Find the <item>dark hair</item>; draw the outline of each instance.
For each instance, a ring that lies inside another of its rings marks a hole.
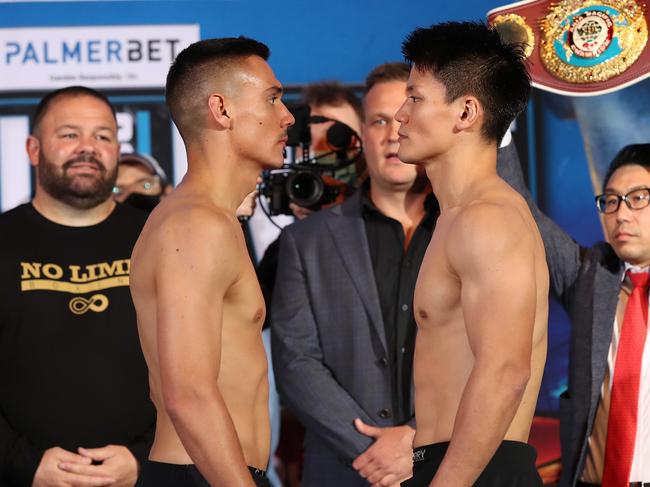
[[[410,68],[408,64],[401,62],[391,62],[382,64],[374,68],[366,77],[364,89],[364,96],[377,84],[394,81],[401,81],[406,82],[409,76]]]
[[[87,96],[92,97],[106,104],[109,108],[114,118],[116,118],[116,112],[113,106],[105,95],[93,89],[83,86],[69,86],[51,92],[42,98],[37,106],[32,119],[32,128],[31,133],[33,134],[37,131],[38,127],[52,104],[57,100],[61,98]]]
[[[269,48],[265,44],[241,35],[240,37],[220,38],[202,40],[192,44],[180,52],[170,67],[166,80],[166,102],[170,110],[172,117],[182,135],[189,121],[185,119],[185,115],[194,111],[193,103],[189,103],[199,94],[199,85],[206,77],[206,70],[210,74],[222,72],[230,68],[232,64],[250,56],[258,56],[267,61],[270,54]]]
[[[360,100],[353,88],[343,85],[337,81],[326,81],[324,82],[311,83],[305,86],[302,92],[302,103],[317,107],[325,105],[340,106],[347,103],[353,108],[360,120],[363,120],[363,108]]]
[[[523,47],[519,44],[507,44],[502,42],[497,31],[479,22],[446,22],[426,28],[418,28],[408,35],[402,46],[402,52],[411,65],[422,72],[430,72],[445,86],[448,104],[463,95],[471,94],[476,97],[484,108],[485,116],[481,132],[486,139],[498,142],[504,135],[509,125],[525,108],[530,90],[530,78],[524,63]]]
[[[603,192],[604,192],[610,179],[615,171],[621,167],[627,165],[639,165],[650,170],[650,143],[638,144],[628,145],[624,147],[619,151],[610,164],[603,182]]]

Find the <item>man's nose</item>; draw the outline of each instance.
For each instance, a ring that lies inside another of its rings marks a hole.
[[[632,210],[630,209],[625,201],[621,200],[618,208],[616,212],[616,221],[620,223],[621,222],[629,221],[631,217]]]
[[[89,153],[96,154],[98,150],[97,149],[98,140],[94,135],[90,134],[91,135],[81,135],[79,138],[79,143],[77,148],[77,152],[84,153]]]
[[[284,116],[282,120],[282,126],[284,127],[288,127],[294,125],[295,121],[295,117],[293,115],[286,106],[286,105],[283,104],[285,113],[284,112]]]
[[[392,120],[388,122],[388,131],[389,129],[388,137],[388,141],[391,142],[398,142],[399,136],[398,132],[399,130],[400,124],[396,122],[398,121]]]
[[[403,124],[407,123],[408,119],[406,112],[405,106],[406,100],[405,101],[400,107],[396,113],[393,119],[402,124]]]

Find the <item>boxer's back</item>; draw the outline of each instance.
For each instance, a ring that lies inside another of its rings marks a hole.
[[[140,338],[149,371],[151,394],[158,415],[155,441],[150,454],[150,460],[176,464],[194,463],[183,445],[166,409],[175,390],[165,387],[165,379],[175,375],[169,368],[189,367],[193,372],[184,379],[189,383],[197,379],[196,374],[213,374],[220,394],[230,415],[247,464],[262,469],[266,469],[269,447],[269,437],[267,363],[261,337],[261,329],[265,313],[264,302],[238,221],[204,197],[180,189],[164,200],[151,215],[134,249],[132,260],[131,290],[137,313]],[[215,341],[218,345],[218,355],[210,355],[217,363],[192,363],[192,356],[196,353],[197,361]],[[212,284],[208,270],[215,266],[222,282]],[[179,336],[191,336],[190,341],[180,340]],[[198,321],[193,319],[195,312],[201,316]],[[188,308],[188,300],[194,304]]]

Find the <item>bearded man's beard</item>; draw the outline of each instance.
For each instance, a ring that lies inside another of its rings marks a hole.
[[[40,185],[51,197],[77,209],[90,209],[104,202],[111,197],[113,189],[117,176],[117,165],[109,172],[101,162],[91,154],[82,154],[64,163],[61,170],[54,164],[41,152],[37,171]],[[68,171],[72,165],[79,162],[94,163],[99,171],[95,174],[83,174],[69,175]]]

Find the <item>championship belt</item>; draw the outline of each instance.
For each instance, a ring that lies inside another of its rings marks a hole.
[[[526,0],[491,10],[487,15],[489,24],[495,27],[505,42],[521,43],[527,58],[533,86],[548,91],[569,96],[593,96],[619,90],[650,76],[650,50],[647,46],[650,15],[647,8],[637,0]]]

